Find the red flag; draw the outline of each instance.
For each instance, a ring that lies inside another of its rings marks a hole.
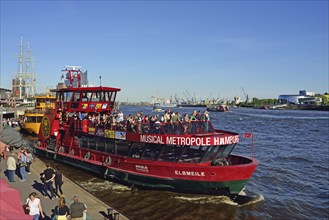
[[[252,138],[253,137],[253,133],[244,133],[244,138]]]

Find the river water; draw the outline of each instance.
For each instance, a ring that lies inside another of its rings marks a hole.
[[[218,129],[240,132],[240,142],[233,153],[248,156],[252,156],[251,139],[244,139],[242,133],[252,131],[254,136],[254,156],[261,162],[254,174],[246,185],[245,193],[257,195],[257,199],[253,202],[244,206],[240,206],[221,196],[209,196],[182,194],[164,191],[132,189],[103,179],[92,174],[63,165],[61,165],[65,175],[108,204],[126,215],[131,219],[142,220],[190,220],[233,219],[231,220],[246,219],[329,219],[329,112],[276,110],[269,110],[234,108],[229,113],[211,112],[210,116],[214,126]],[[124,114],[133,114],[138,111],[143,111],[144,114],[162,114],[152,112],[152,107],[132,107],[122,106],[121,109]],[[191,113],[194,108],[172,109],[184,113]]]

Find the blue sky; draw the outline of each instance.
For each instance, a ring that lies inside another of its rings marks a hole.
[[[328,92],[328,1],[109,1],[1,1],[1,80],[0,87],[11,89],[11,81],[18,71],[18,59],[14,56],[19,53],[20,33],[26,46],[28,40],[35,60],[35,72],[37,76],[37,92],[43,92],[46,87],[54,87],[60,81],[61,71],[64,65],[79,65],[88,70],[89,80],[99,86],[99,75],[102,75],[102,85],[122,88],[122,92],[117,96],[120,101],[151,101],[150,96],[157,95],[168,98],[176,94],[182,98],[186,98],[182,93],[187,91],[198,99],[219,98],[232,100],[235,95],[245,99],[241,86],[250,97],[265,98],[276,98],[281,94],[297,94],[299,90],[306,90],[318,93]]]

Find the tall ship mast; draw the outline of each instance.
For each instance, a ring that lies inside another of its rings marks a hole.
[[[23,37],[21,34],[20,43],[20,51],[18,56],[18,72],[14,79],[13,80],[13,92],[15,97],[20,99],[21,100],[25,98],[31,98],[35,96],[35,82],[36,80],[34,72],[34,59],[31,55],[30,43],[28,41],[26,52],[24,52],[23,47]]]

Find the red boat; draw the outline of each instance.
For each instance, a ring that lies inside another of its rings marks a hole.
[[[113,121],[113,110],[116,97],[119,88],[105,87],[75,87],[71,83],[69,87],[55,90],[57,99],[55,109],[49,109],[43,117],[37,143],[34,149],[36,154],[96,173],[108,178],[133,186],[163,189],[190,193],[207,194],[214,194],[234,196],[238,195],[255,170],[259,162],[255,159],[231,154],[240,137],[238,133],[214,129],[210,121],[178,122],[169,123],[149,121],[123,121],[119,122]],[[72,75],[79,79],[80,69],[66,69],[68,78],[73,82]]]
[[[225,112],[230,111],[230,110],[229,106],[225,105],[221,104],[223,105],[215,106],[210,106],[205,109],[208,111],[221,112]]]

